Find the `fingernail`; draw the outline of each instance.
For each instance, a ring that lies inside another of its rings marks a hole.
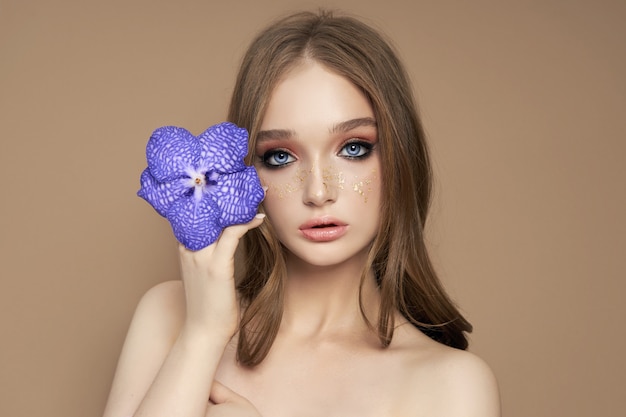
[[[262,186],[263,189],[266,193],[269,188],[268,186],[267,186]]]
[[[255,215],[255,218],[260,219],[262,219],[266,217],[267,216],[263,213],[259,213]]]

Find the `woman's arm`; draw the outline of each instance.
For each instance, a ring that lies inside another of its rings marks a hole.
[[[238,323],[238,309],[234,284],[234,253],[240,238],[250,229],[258,226],[264,217],[260,216],[247,224],[226,228],[216,243],[195,253],[181,247],[180,256],[183,282],[169,282],[158,285],[146,293],[139,304],[130,327],[119,362],[104,417],[158,416],[204,417],[209,403],[209,396],[215,373],[226,345],[236,330]]]

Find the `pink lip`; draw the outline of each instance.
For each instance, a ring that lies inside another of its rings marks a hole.
[[[327,242],[335,240],[341,237],[347,232],[348,226],[343,222],[331,217],[322,217],[309,220],[300,226],[299,229],[305,239],[315,242]]]

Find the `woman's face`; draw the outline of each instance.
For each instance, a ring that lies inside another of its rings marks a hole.
[[[380,211],[380,163],[376,123],[371,105],[363,93],[345,78],[314,62],[307,61],[289,72],[273,91],[256,143],[256,167],[263,183],[268,189],[263,205],[280,241],[288,250],[288,261],[297,259],[312,265],[324,266],[338,264],[366,254],[378,228]]]

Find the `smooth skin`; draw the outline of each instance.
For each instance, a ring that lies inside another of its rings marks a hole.
[[[375,125],[366,121],[375,117],[367,98],[347,80],[310,60],[288,72],[273,92],[262,126],[266,138],[258,142],[256,167],[263,183],[269,186],[263,205],[268,219],[256,218],[251,223],[227,228],[216,243],[196,253],[180,248],[182,280],[162,283],[148,291],[137,308],[122,352],[104,417],[150,416],[315,417],[354,416],[499,417],[500,409],[497,383],[489,367],[475,355],[434,342],[397,314],[395,337],[385,350],[362,316],[357,303],[361,271],[379,220],[380,183],[372,173],[381,172]],[[255,368],[245,368],[236,363],[236,331],[239,315],[233,277],[233,257],[240,236],[263,221],[271,221],[286,250],[287,273],[284,314],[279,333],[267,357]],[[346,227],[339,238],[328,241],[313,241],[302,235],[301,226],[312,219],[330,218]],[[380,298],[371,273],[364,282],[362,297],[366,316],[375,324]],[[281,188],[281,184],[292,183],[294,177],[302,181],[301,186]],[[357,185],[367,181],[367,200]]]

